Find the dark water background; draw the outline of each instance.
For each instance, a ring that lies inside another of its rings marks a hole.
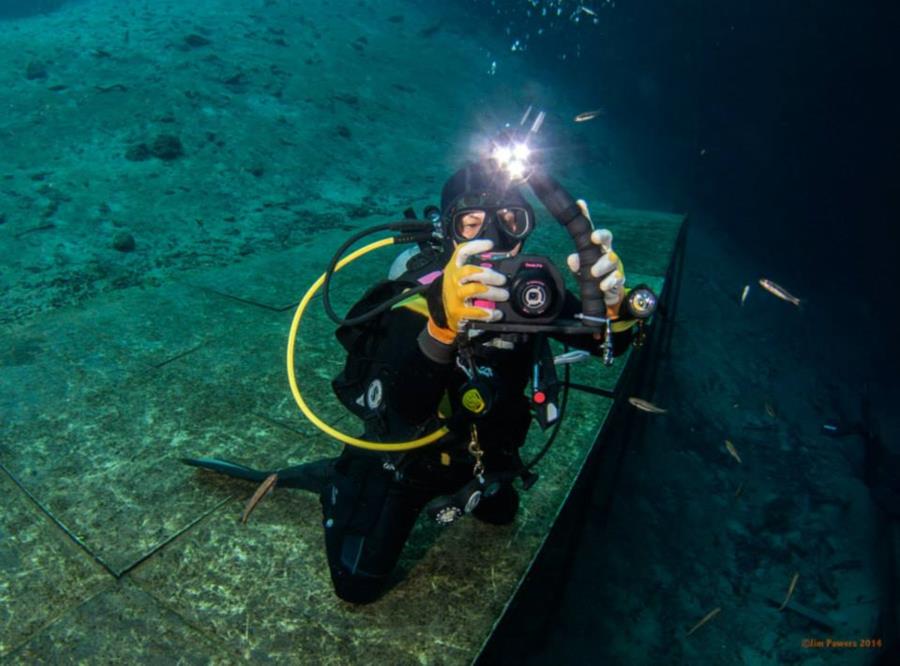
[[[700,337],[734,339],[732,357],[769,356],[785,370],[769,389],[786,391],[793,362],[809,368],[818,378],[798,382],[792,406],[786,394],[782,406],[791,411],[825,385],[844,396],[830,403],[855,414],[862,389],[896,396],[896,377],[899,366],[894,288],[900,275],[900,124],[898,8],[887,3],[650,1],[638,0],[598,8],[598,26],[561,21],[535,38],[539,18],[524,16],[523,3],[500,3],[500,23],[532,35],[520,55],[571,92],[583,108],[603,107],[642,182],[639,195],[641,207],[690,212],[694,232],[718,248],[710,253],[726,257],[761,276],[774,278],[805,299],[803,329],[797,328],[786,311],[759,314],[762,330],[777,332],[773,344],[748,345],[726,321],[703,311],[723,304],[702,298],[696,281],[707,269],[709,282],[734,280],[734,275],[716,276],[716,262],[702,263],[710,254],[689,251],[688,265],[695,280],[684,288],[683,311]],[[698,422],[655,427],[628,442],[635,455],[612,509],[611,530],[599,514],[609,508],[595,497],[587,512],[596,524],[579,528],[578,547],[556,623],[522,660],[539,664],[553,657],[572,664],[594,659],[611,663],[691,663],[702,654],[679,653],[671,643],[614,645],[628,621],[623,611],[628,605],[605,590],[629,585],[616,579],[615,558],[641,558],[642,551],[671,552],[670,560],[644,562],[682,581],[686,558],[716,558],[677,529],[664,530],[632,509],[643,498],[651,501],[654,482],[696,494],[710,490],[701,478],[681,483],[677,469],[648,482],[637,481],[660,446],[696,448],[704,431]],[[695,395],[690,374],[699,377],[724,361],[710,356],[666,365],[656,395],[670,405]],[[803,497],[816,484],[812,475],[775,469],[758,473]],[[758,645],[763,637],[735,636],[724,653],[705,652],[708,663],[752,663],[726,650],[742,643]],[[841,655],[791,654],[792,634],[778,648],[778,661],[818,659],[841,664]],[[694,406],[718,427],[729,427],[721,406]],[[690,502],[656,509],[678,523]],[[815,432],[815,422],[796,425],[806,442]],[[898,433],[896,419],[884,434],[893,442]],[[632,585],[635,598],[653,586]],[[637,565],[628,574],[638,579],[647,574]],[[798,345],[782,344],[788,336],[805,340]],[[669,609],[684,612],[676,597]],[[711,511],[709,528],[716,531],[716,516]],[[893,410],[888,399],[881,416]]]
[[[884,296],[898,275],[898,212],[900,208],[900,97],[897,90],[900,10],[887,2],[711,2],[707,0],[635,0],[598,10],[601,25],[588,27],[565,22],[540,37],[533,37],[522,56],[554,71],[554,77],[589,104],[601,100],[610,123],[629,137],[625,142],[647,183],[645,206],[690,212],[695,220],[728,235],[765,269],[775,268],[798,291],[821,303],[851,303],[852,317],[868,319],[862,339],[879,336],[895,316],[884,308]],[[504,13],[501,21],[532,34],[539,19],[523,17],[522,2],[497,2]],[[572,43],[580,45],[580,58],[574,58]]]

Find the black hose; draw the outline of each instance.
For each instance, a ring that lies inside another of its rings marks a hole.
[[[327,314],[338,326],[350,326],[362,323],[388,310],[398,303],[426,290],[429,285],[422,285],[405,291],[373,308],[364,314],[350,318],[341,318],[335,311],[331,303],[330,294],[330,283],[338,262],[347,250],[355,243],[365,236],[383,231],[399,231],[403,234],[394,239],[395,244],[417,242],[423,241],[431,237],[433,226],[430,222],[424,222],[416,220],[387,223],[365,229],[353,235],[342,244],[332,258],[325,272],[325,280],[323,286],[323,304]]]
[[[552,446],[558,434],[559,430],[564,418],[569,393],[570,365],[566,364],[564,371],[564,378],[563,391],[558,418],[554,425],[553,430],[542,448],[529,463],[523,465],[522,472],[530,472],[533,467],[539,463]],[[566,345],[563,350],[568,352],[568,346]]]

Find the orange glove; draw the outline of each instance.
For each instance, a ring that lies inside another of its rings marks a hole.
[[[473,305],[473,299],[501,302],[509,299],[509,291],[500,287],[506,283],[506,276],[491,269],[466,263],[472,256],[488,252],[494,246],[491,240],[475,240],[458,245],[444,270],[441,299],[447,324],[447,328],[439,327],[431,316],[428,322],[428,332],[435,339],[445,344],[452,344],[463,322],[467,320],[498,321],[503,314],[497,309],[487,309]]]

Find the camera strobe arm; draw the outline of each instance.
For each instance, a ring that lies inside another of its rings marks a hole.
[[[572,196],[554,179],[539,168],[535,168],[528,178],[528,182],[535,194],[547,209],[566,229],[574,241],[579,256],[580,268],[576,275],[579,284],[585,325],[597,327],[605,325],[606,309],[604,298],[599,286],[604,276],[596,278],[591,275],[591,268],[606,252],[591,241],[592,225]]]

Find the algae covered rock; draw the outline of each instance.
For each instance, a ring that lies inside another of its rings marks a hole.
[[[152,155],[164,161],[171,161],[183,156],[184,152],[182,144],[180,140],[177,136],[169,134],[161,134],[155,139],[150,147]]]
[[[125,157],[131,161],[144,161],[151,157],[155,157],[164,161],[172,161],[184,155],[183,145],[177,136],[170,134],[159,134],[150,145],[144,142],[138,143],[133,145],[126,150]]]
[[[124,232],[119,232],[113,237],[112,246],[115,250],[122,252],[130,252],[134,250],[136,246],[135,239],[131,233],[122,231]]]
[[[125,155],[126,159],[133,161],[143,161],[149,159],[152,155],[150,149],[145,142],[131,146],[127,149]]]
[[[189,34],[183,39],[186,45],[192,48],[197,48],[209,45],[211,42],[210,40],[200,35],[196,34]]]
[[[29,80],[47,79],[47,73],[46,66],[42,63],[38,61],[32,61],[27,64],[25,76]]]

